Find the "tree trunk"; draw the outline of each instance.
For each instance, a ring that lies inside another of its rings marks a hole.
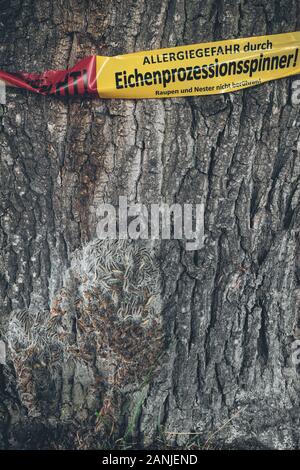
[[[297,337],[299,298],[299,176],[299,108],[291,102],[291,79],[284,79],[240,92],[217,96],[135,101],[48,98],[9,88],[6,107],[2,107],[1,149],[0,298],[1,302],[0,337],[6,347],[6,365],[0,365],[0,448],[112,448],[133,447],[296,448],[300,446],[299,421],[300,388],[299,373],[291,361],[292,345]],[[65,68],[90,54],[109,55],[176,45],[299,30],[300,11],[297,0],[225,0],[53,1],[16,0],[2,3],[0,67],[8,71]],[[117,205],[119,195],[126,195],[131,202],[205,203],[205,245],[200,251],[186,251],[184,241],[99,242],[96,235],[96,209],[103,201]]]

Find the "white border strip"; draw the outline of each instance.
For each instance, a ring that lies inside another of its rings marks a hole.
[[[5,365],[6,363],[6,347],[5,343],[1,340],[0,341],[0,364]]]
[[[4,81],[0,80],[0,104],[5,105],[6,105],[6,83]]]

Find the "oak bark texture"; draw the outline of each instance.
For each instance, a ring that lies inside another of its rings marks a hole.
[[[299,108],[291,102],[291,78],[228,95],[177,99],[133,101],[46,98],[10,89],[1,116],[0,322],[1,338],[7,345],[7,366],[0,366],[0,448],[68,448],[135,447],[298,448],[300,444],[299,424],[300,376],[291,361],[291,346],[298,333],[299,287]],[[65,68],[89,54],[110,55],[176,45],[299,30],[299,3],[295,0],[257,0],[46,1],[1,1],[0,66],[9,71]],[[205,248],[190,253],[180,241],[99,244],[95,238],[96,208],[102,201],[116,203],[119,195],[127,195],[131,202],[205,203]],[[124,320],[126,307],[136,317]]]

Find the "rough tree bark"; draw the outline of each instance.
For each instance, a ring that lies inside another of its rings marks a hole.
[[[7,350],[7,365],[0,365],[0,448],[91,448],[132,446],[204,446],[239,448],[299,448],[299,375],[291,360],[291,345],[297,336],[299,299],[299,133],[299,108],[291,103],[291,78],[233,94],[185,99],[132,101],[47,98],[9,89],[6,107],[2,107],[1,150],[0,298],[1,302],[0,331]],[[300,13],[298,0],[226,0],[52,1],[14,0],[1,2],[1,47],[0,66],[8,71],[64,68],[88,54],[112,55],[153,48],[238,37],[299,30]],[[181,241],[100,244],[95,237],[95,210],[102,201],[117,203],[117,196],[126,194],[131,202],[205,202],[205,248],[189,253]],[[130,315],[119,314],[126,307]]]

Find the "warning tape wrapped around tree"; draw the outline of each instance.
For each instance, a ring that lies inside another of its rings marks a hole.
[[[40,73],[28,73],[24,72],[12,73],[0,71],[0,79],[7,84],[45,95],[74,96],[78,95],[96,96],[102,98],[157,98],[216,94],[235,91],[300,73],[300,59],[299,55],[300,39],[300,32],[289,33],[229,40],[139,52],[111,57],[91,56],[82,60],[69,70],[47,71]]]

